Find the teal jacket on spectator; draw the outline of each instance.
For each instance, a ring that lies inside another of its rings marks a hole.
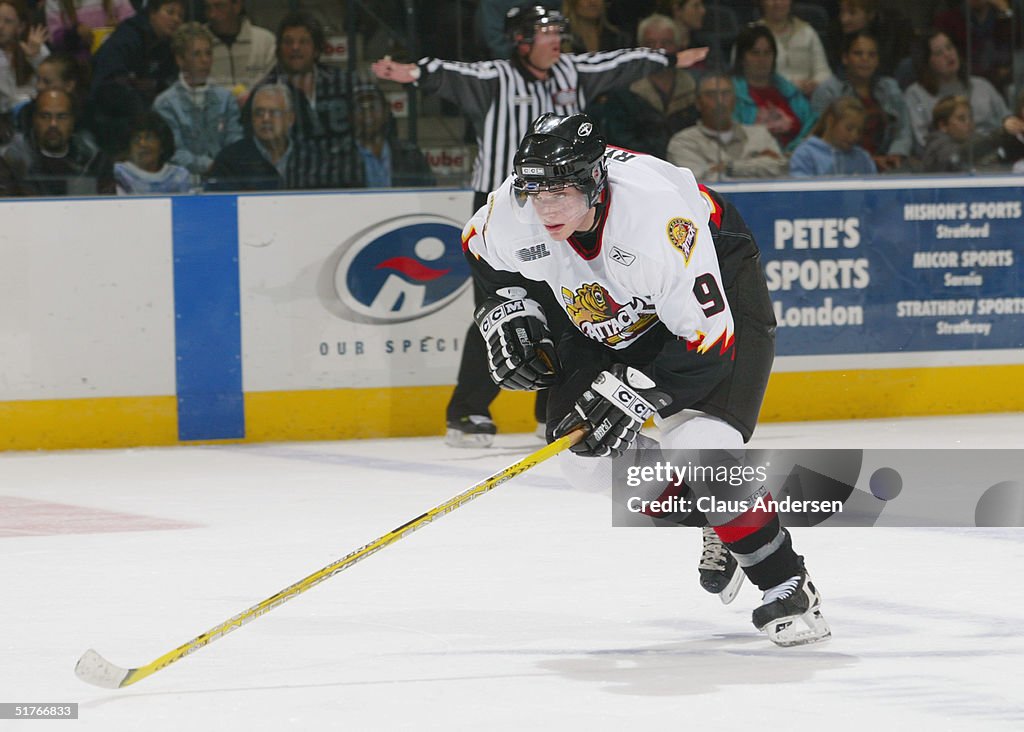
[[[817,119],[806,98],[795,85],[776,73],[772,75],[773,84],[783,96],[802,125],[798,135],[784,148],[784,152],[791,152],[803,139],[810,131]],[[748,84],[744,77],[733,77],[736,104],[733,115],[733,119],[743,124],[757,124],[757,115],[758,109],[750,94]]]
[[[238,105],[231,92],[220,86],[209,84],[201,95],[187,87],[180,79],[157,97],[153,109],[166,120],[174,135],[176,150],[170,161],[184,167],[194,174],[201,175],[207,172],[216,156],[225,146],[242,138],[243,132]]]
[[[877,152],[880,154],[910,156],[913,144],[913,138],[907,106],[897,82],[891,77],[879,76],[874,79],[871,93],[887,117],[885,131]],[[833,100],[842,96],[859,96],[848,81],[833,76],[817,87],[811,99],[811,106],[816,115],[820,116]]]
[[[834,147],[818,136],[811,136],[797,146],[790,159],[790,173],[793,177],[871,175],[877,174],[877,169],[873,160],[864,148],[856,145],[847,152]]]

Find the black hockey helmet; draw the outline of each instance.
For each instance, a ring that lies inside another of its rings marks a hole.
[[[562,13],[556,10],[551,10],[540,4],[525,4],[511,8],[506,14],[505,23],[505,32],[513,41],[533,45],[535,30],[537,26],[556,26],[563,36],[567,34],[569,25],[568,21]]]
[[[577,187],[586,195],[588,209],[597,204],[607,181],[607,172],[604,160],[606,141],[589,116],[581,113],[563,116],[547,112],[534,120],[519,146],[514,159],[514,172],[513,187],[517,194],[523,195],[544,190],[556,190],[569,186]]]

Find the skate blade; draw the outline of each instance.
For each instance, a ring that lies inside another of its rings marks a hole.
[[[467,433],[454,429],[448,429],[445,436],[445,444],[451,447],[460,448],[485,448],[489,447],[493,444],[494,438],[494,434],[476,433]]]
[[[736,598],[743,584],[745,577],[745,573],[738,566],[732,578],[728,584],[718,596],[723,605],[728,605]]]
[[[766,630],[771,641],[781,647],[801,646],[828,640],[831,636],[830,627],[818,608],[813,608],[802,615],[784,617],[771,622],[761,630]]]

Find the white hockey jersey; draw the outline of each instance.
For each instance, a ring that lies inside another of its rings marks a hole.
[[[689,342],[698,352],[731,348],[734,334],[733,316],[724,292],[717,253],[708,222],[716,207],[710,196],[700,190],[690,170],[678,167],[654,157],[609,147],[606,156],[608,171],[607,201],[596,250],[588,252],[569,241],[554,241],[542,226],[525,223],[517,214],[510,176],[464,227],[463,248],[495,269],[519,273],[528,279],[548,284],[573,325],[585,335],[613,349],[626,349],[660,320],[672,334]]]

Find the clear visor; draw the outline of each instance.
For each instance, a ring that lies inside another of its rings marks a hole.
[[[515,185],[512,190],[514,212],[521,223],[546,227],[578,224],[588,212],[586,196],[580,189],[570,185],[562,184],[541,185],[536,183],[528,182],[521,187]]]

